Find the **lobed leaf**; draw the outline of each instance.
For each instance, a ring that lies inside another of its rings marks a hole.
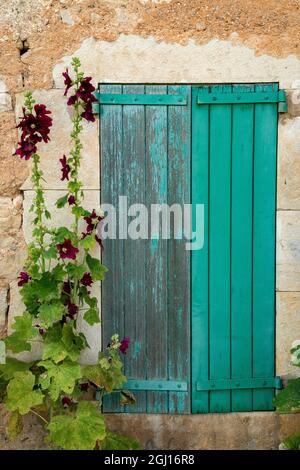
[[[88,254],[86,258],[86,261],[91,273],[92,277],[94,281],[102,281],[104,278],[104,273],[108,271],[108,269],[103,265],[101,263],[97,258],[92,257]]]
[[[18,411],[22,416],[28,413],[32,407],[42,404],[44,398],[42,392],[39,390],[34,390],[35,380],[35,376],[29,371],[25,371],[21,372],[16,372],[13,379],[9,383],[7,387],[7,397],[5,401],[6,407],[11,411]]]
[[[106,434],[104,419],[92,403],[85,401],[81,401],[78,405],[75,415],[58,415],[53,417],[47,427],[50,433],[50,438],[53,443],[63,449],[68,450],[92,450],[96,447],[97,441],[104,441]]]

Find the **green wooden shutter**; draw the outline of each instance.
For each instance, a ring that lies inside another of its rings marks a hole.
[[[104,411],[156,412],[160,413],[177,412],[181,413],[190,411],[189,385],[190,367],[190,272],[189,253],[183,248],[184,240],[129,240],[106,240],[104,244],[103,261],[109,268],[102,290],[102,310],[103,344],[108,344],[111,334],[117,333],[131,337],[131,345],[125,360],[125,373],[129,380],[125,388],[134,390],[137,405],[120,409],[118,394],[113,395],[104,401]],[[176,202],[181,204],[190,202],[190,141],[191,119],[190,102],[191,86],[122,85],[100,85],[100,138],[102,170],[101,183],[101,201],[117,205],[120,194],[128,197],[128,206],[134,203],[155,204]]]
[[[195,413],[261,410],[273,410],[272,400],[276,384],[274,359],[275,289],[275,219],[276,197],[276,165],[278,94],[278,85],[230,85],[193,88],[192,202],[205,204],[205,245],[203,250],[193,252],[192,257],[192,409]]]
[[[274,391],[281,383],[275,376],[275,235],[277,119],[278,110],[284,111],[284,95],[276,84],[261,85],[174,86],[136,85],[101,85],[99,94],[101,163],[102,167],[101,186],[102,202],[117,204],[119,195],[128,195],[128,205],[139,202],[148,205],[158,203],[189,203],[205,205],[204,247],[190,256],[181,240],[106,240],[103,260],[110,270],[102,287],[103,340],[104,346],[114,332],[130,336],[132,343],[125,361],[125,372],[129,380],[125,387],[134,391],[137,401],[135,406],[121,409],[118,396],[114,394],[105,400],[104,411],[158,412],[201,413],[261,410],[271,410]],[[192,322],[190,331],[190,296]]]

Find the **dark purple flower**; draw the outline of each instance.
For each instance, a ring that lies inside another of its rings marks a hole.
[[[96,233],[95,238],[101,249],[101,250],[105,250],[104,249],[103,243],[101,238],[100,238]]]
[[[63,243],[62,244],[58,244],[56,245],[60,255],[61,260],[62,259],[71,259],[75,260],[76,258],[77,253],[79,252],[78,248],[74,247],[70,239],[65,239]]]
[[[80,86],[77,92],[76,91],[76,96],[86,103],[91,102],[95,102],[96,100],[95,96],[92,94],[95,90],[95,87],[91,84],[92,77],[84,77],[80,83]]]
[[[75,104],[78,99],[76,95],[72,95],[72,97],[71,95],[67,101],[67,105],[71,106]]]
[[[103,218],[103,217],[97,215],[95,209],[93,209],[92,214],[91,212],[89,216],[85,216],[84,218],[85,222],[86,220],[87,226],[86,230],[87,234],[91,233],[98,224]]]
[[[72,81],[71,76],[70,78],[68,71],[68,67],[65,72],[62,73],[62,74],[64,78],[64,83],[65,87],[64,96],[66,96],[68,91],[72,85]]]
[[[73,318],[75,317],[78,312],[78,306],[75,304],[69,301],[67,303],[68,312],[70,317]]]
[[[62,176],[61,181],[64,181],[65,179],[69,180],[69,174],[71,170],[71,168],[69,164],[68,165],[66,157],[64,154],[63,157],[60,159],[58,160],[60,161],[62,166],[61,170],[62,172]]]
[[[81,117],[88,121],[89,122],[95,122],[95,118],[92,107],[92,103],[90,100],[86,105],[83,112],[81,113]]]
[[[42,337],[44,335],[45,331],[43,328],[39,328],[39,333]]]
[[[81,283],[85,286],[91,287],[91,286],[93,282],[91,275],[89,272],[86,272],[83,276],[81,280]]]
[[[36,145],[29,138],[19,141],[18,143],[19,147],[17,149],[15,153],[15,155],[19,155],[21,158],[25,158],[25,160],[29,160],[31,156],[35,153],[36,153],[37,149]]]
[[[35,144],[43,140],[46,144],[50,140],[49,135],[52,124],[52,118],[48,117],[51,111],[47,109],[45,105],[41,104],[35,104],[34,108],[35,114],[31,113],[26,113],[25,107],[23,110],[23,116],[20,122],[17,127],[21,129],[22,133],[21,136],[21,140],[25,140],[28,136],[33,144]]]
[[[121,342],[121,344],[119,348],[120,352],[125,355],[126,355],[126,352],[129,347],[130,339],[129,337],[124,337]]]
[[[68,295],[68,297],[71,293],[71,285],[69,281],[65,281],[63,284],[62,289],[62,293]]]
[[[84,392],[88,391],[89,387],[89,383],[82,383],[81,385],[80,383],[80,387],[81,391],[86,391]]]
[[[68,202],[70,206],[71,205],[75,204],[76,200],[75,202],[75,197],[72,195],[71,194],[68,198]]]
[[[20,273],[18,277],[19,280],[18,285],[20,287],[27,283],[28,283],[28,282],[31,278],[27,272],[20,272]]]
[[[69,397],[65,396],[62,399],[62,405],[65,406],[69,406],[73,404],[73,400]]]

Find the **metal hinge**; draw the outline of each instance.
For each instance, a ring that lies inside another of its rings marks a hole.
[[[158,105],[165,106],[183,106],[187,105],[187,96],[180,94],[169,95],[155,94],[113,94],[115,93],[110,94],[95,92],[94,95],[97,99],[97,102],[93,103],[93,113],[99,113],[100,105],[147,105],[154,106]]]
[[[256,389],[267,388],[282,389],[282,381],[280,377],[269,377],[267,378],[247,378],[249,379],[242,378],[226,379],[206,380],[202,380],[196,383],[196,390],[199,391],[229,390],[236,389]]]
[[[208,87],[204,87],[199,89],[197,99],[197,103],[201,105],[232,104],[261,104],[278,103],[278,112],[287,112],[286,94],[284,90],[270,91],[242,92],[237,92],[225,93],[217,91],[210,91]]]
[[[138,380],[130,379],[123,385],[122,390],[145,391],[162,391],[183,392],[188,392],[188,384],[186,381],[168,380]],[[96,399],[99,399],[98,391],[96,394]]]

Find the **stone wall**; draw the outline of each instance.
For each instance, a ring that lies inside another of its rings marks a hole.
[[[280,116],[279,123],[277,205],[277,373],[285,378],[297,375],[297,370],[289,363],[289,350],[292,341],[300,336],[300,74],[300,13],[298,1],[254,0],[127,0],[0,0],[0,157],[2,170],[0,176],[0,329],[4,335],[14,316],[23,313],[15,280],[26,256],[26,243],[30,238],[29,202],[32,193],[28,165],[12,155],[17,142],[16,120],[20,114],[23,90],[32,89],[37,100],[48,105],[55,112],[51,143],[43,148],[41,155],[46,179],[47,201],[51,206],[65,186],[59,179],[58,158],[68,151],[70,123],[63,93],[62,70],[70,64],[71,55],[79,55],[86,74],[91,74],[96,82],[187,83],[222,83],[277,82],[287,91],[289,112]],[[85,154],[82,175],[87,201],[91,208],[99,203],[100,180],[98,130],[93,124],[85,124],[83,135]],[[90,335],[94,350],[84,360],[92,360],[100,346],[100,334],[98,326]]]

